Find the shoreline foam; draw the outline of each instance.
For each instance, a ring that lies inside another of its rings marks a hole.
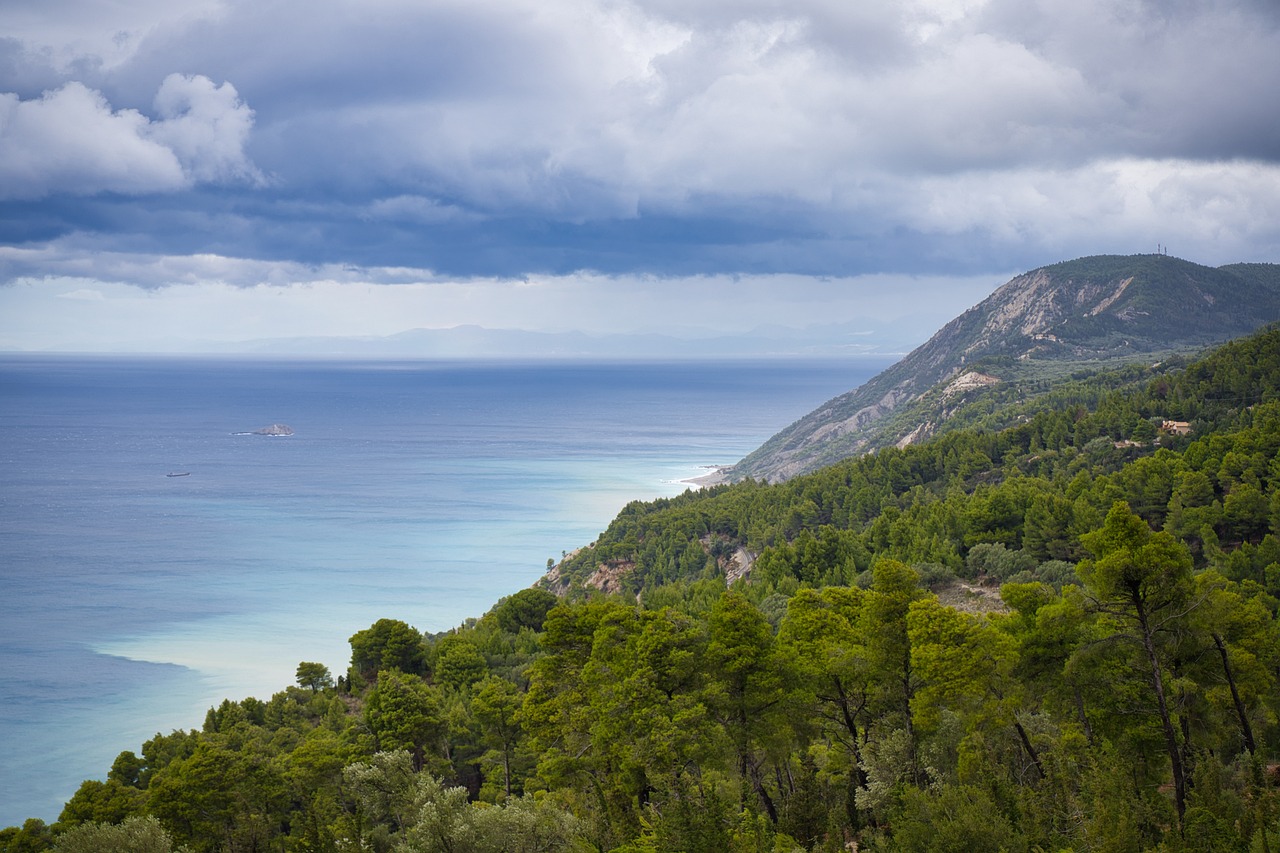
[[[704,465],[699,467],[703,469],[708,469],[709,473],[690,478],[684,479],[679,482],[689,485],[697,489],[702,489],[730,482],[728,475],[733,466],[729,465]]]

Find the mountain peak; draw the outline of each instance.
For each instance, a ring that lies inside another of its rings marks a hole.
[[[1063,376],[1084,363],[1091,364],[1192,351],[1248,333],[1280,317],[1280,265],[1240,264],[1215,269],[1167,255],[1088,256],[1051,265],[1016,276],[974,307],[954,319],[904,359],[855,390],[835,398],[776,435],[730,470],[730,478],[756,477],[776,481],[882,447],[911,443],[933,435],[958,406],[958,398],[1036,370],[1041,377]],[[983,381],[963,382],[969,372]]]

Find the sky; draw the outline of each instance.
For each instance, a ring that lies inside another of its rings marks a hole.
[[[610,334],[680,330],[687,334],[744,334],[773,323],[799,328],[833,323],[910,329],[920,339],[1019,272],[1084,255],[1168,252],[1203,264],[1280,260],[1280,7],[1266,0],[362,0],[9,0],[0,5],[0,350],[171,350],[276,337],[374,335],[461,325]]]

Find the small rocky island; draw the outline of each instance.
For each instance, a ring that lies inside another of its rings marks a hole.
[[[272,424],[253,431],[253,435],[276,436],[278,437],[291,436],[295,433],[292,428],[284,424]]]

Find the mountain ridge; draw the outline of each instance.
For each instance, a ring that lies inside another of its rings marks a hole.
[[[722,481],[751,478],[779,481],[857,455],[893,445],[902,446],[937,434],[962,406],[997,385],[1030,380],[1050,381],[1085,366],[1187,354],[1250,332],[1280,318],[1280,266],[1273,264],[1234,264],[1214,269],[1168,255],[1101,255],[1060,262],[1016,276],[978,304],[948,322],[926,342],[876,377],[805,415],[718,476]]]

